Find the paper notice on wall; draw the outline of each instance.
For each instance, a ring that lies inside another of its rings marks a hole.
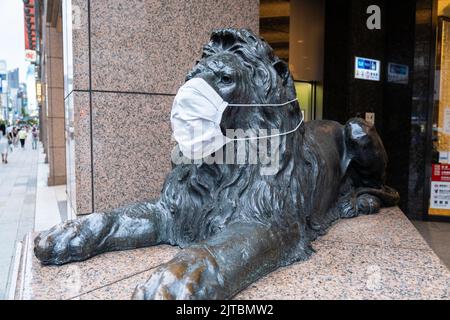
[[[375,124],[375,113],[370,112],[366,112],[365,115],[365,120],[369,123],[373,125]]]
[[[450,134],[450,107],[446,107],[444,113],[444,126],[443,130],[445,134]]]
[[[450,182],[432,182],[431,186],[431,190],[432,194],[431,195],[430,208],[435,209],[445,209],[450,210]]]
[[[433,164],[432,169],[432,181],[431,186],[430,207],[429,214],[445,215],[450,215],[450,165]]]
[[[444,164],[449,164],[449,152],[439,152],[439,163]]]

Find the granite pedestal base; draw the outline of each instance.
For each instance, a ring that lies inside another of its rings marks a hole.
[[[383,209],[378,215],[364,216],[347,220],[341,220],[332,227],[327,234],[313,243],[313,247],[317,251],[309,260],[279,269],[256,282],[237,295],[235,299],[444,299],[450,299],[450,272],[434,253],[411,223],[398,208]],[[87,261],[59,266],[41,266],[33,254],[33,235],[29,234],[22,244],[22,253],[16,264],[16,271],[9,298],[19,299],[129,299],[136,285],[147,280],[157,266],[171,259],[180,249],[166,245],[148,248],[103,254]]]

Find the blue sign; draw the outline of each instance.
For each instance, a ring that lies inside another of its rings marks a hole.
[[[360,79],[366,80],[379,81],[380,79],[380,69],[381,62],[378,60],[360,57],[355,57],[355,78]]]
[[[394,63],[389,63],[388,66],[388,82],[396,83],[401,84],[408,84],[409,80],[409,66],[407,65],[398,64]]]
[[[4,80],[0,79],[0,93],[3,93],[3,89],[2,85],[3,81]]]
[[[366,59],[358,59],[358,68],[368,70],[376,70],[377,66],[377,63],[374,61],[373,61]]]

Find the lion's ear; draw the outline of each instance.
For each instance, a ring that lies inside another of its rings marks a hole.
[[[283,82],[283,85],[286,85],[290,77],[290,74],[288,66],[284,61],[280,60],[279,60],[273,64],[273,66],[276,71],[281,78]]]
[[[283,85],[286,91],[287,97],[289,99],[294,99],[297,95],[294,82],[289,70],[288,64],[283,61],[279,60],[272,65],[282,80]]]

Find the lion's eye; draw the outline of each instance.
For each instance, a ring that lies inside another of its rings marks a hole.
[[[227,75],[223,75],[221,78],[221,82],[225,83],[226,84],[230,84],[232,82],[232,78],[231,77]]]

